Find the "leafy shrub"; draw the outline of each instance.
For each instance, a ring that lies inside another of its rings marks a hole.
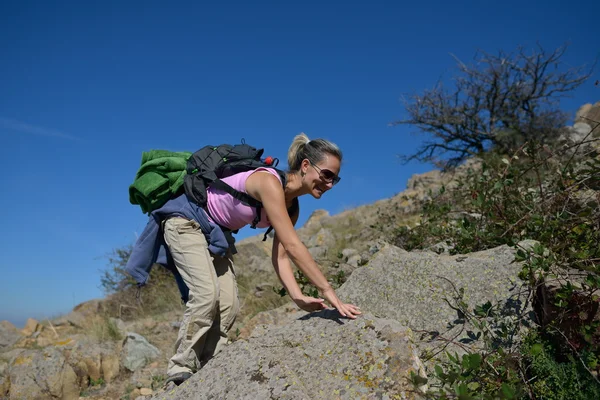
[[[516,260],[523,266],[519,276],[533,294],[533,305],[539,324],[535,330],[519,333],[526,340],[518,345],[497,342],[485,337],[488,327],[504,319],[493,313],[486,313],[487,325],[481,325],[481,316],[473,310],[490,309],[488,304],[469,309],[458,296],[452,303],[476,328],[472,333],[473,338],[484,341],[484,352],[468,352],[461,357],[451,355],[435,369],[437,383],[430,395],[437,398],[516,398],[520,397],[561,399],[565,398],[600,398],[600,382],[597,377],[600,352],[600,331],[598,290],[600,286],[600,158],[577,154],[580,145],[551,148],[536,142],[527,142],[510,156],[493,151],[481,155],[479,166],[464,168],[454,187],[444,187],[424,203],[421,222],[412,229],[398,228],[391,240],[408,250],[428,247],[441,242],[451,254],[461,254],[506,245],[516,248]]]

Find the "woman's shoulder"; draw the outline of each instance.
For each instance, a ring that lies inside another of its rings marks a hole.
[[[276,177],[281,183],[282,181],[282,177],[280,173],[276,169],[267,167],[259,167],[254,170],[250,171],[249,170],[248,176],[250,176],[255,173],[260,172],[267,172]]]

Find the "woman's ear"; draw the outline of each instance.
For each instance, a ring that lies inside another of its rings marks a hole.
[[[304,176],[307,172],[308,169],[310,165],[310,161],[309,160],[305,158],[302,162],[300,166],[300,172],[301,176]]]

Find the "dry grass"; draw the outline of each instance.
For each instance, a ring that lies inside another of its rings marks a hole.
[[[102,315],[97,315],[91,318],[89,322],[89,329],[87,330],[91,336],[100,342],[113,341],[118,341],[124,338],[117,325],[116,321],[106,314]]]
[[[180,293],[172,273],[164,268],[156,265],[151,271],[150,278],[148,284],[140,289],[139,294],[136,286],[133,286],[121,291],[108,296],[104,305],[108,315],[125,321],[138,319],[149,316],[154,316],[172,311],[180,311],[183,305]]]

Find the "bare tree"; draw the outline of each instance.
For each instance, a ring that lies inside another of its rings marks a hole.
[[[413,160],[433,163],[441,167],[454,167],[467,158],[493,148],[509,150],[533,138],[543,143],[556,137],[568,119],[559,108],[559,99],[575,89],[590,77],[592,68],[587,69],[583,66],[564,69],[561,60],[566,50],[566,45],[548,53],[539,46],[529,54],[520,46],[512,55],[500,50],[496,56],[481,51],[476,53],[473,64],[468,65],[457,59],[458,72],[452,89],[446,90],[441,83],[423,93],[410,96],[404,103],[409,118],[392,123],[392,125],[407,124],[417,127],[419,132],[431,136],[413,155],[403,157],[406,162]]]

